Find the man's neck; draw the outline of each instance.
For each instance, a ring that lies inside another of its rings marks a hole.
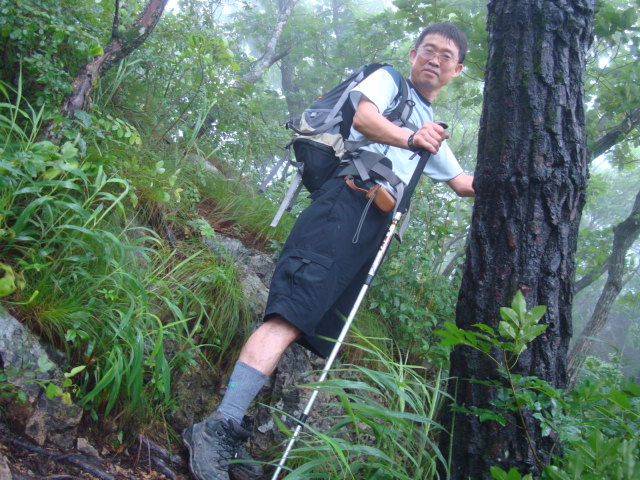
[[[409,77],[408,82],[409,84],[415,91],[419,96],[421,100],[425,102],[430,105],[435,99],[437,97],[438,91],[431,91],[425,92],[420,90],[413,81]]]

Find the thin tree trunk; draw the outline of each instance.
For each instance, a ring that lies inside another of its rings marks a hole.
[[[275,24],[270,37],[265,46],[264,52],[260,59],[254,63],[249,72],[244,75],[243,79],[246,83],[253,84],[257,82],[264,74],[270,66],[286,55],[288,51],[277,53],[277,45],[284,28],[293,11],[297,0],[285,0],[284,4],[280,5],[278,17]]]
[[[609,257],[603,261],[602,264],[591,270],[574,283],[574,294],[578,293],[592,284],[597,280],[608,270],[610,259]]]
[[[521,290],[530,306],[547,304],[547,312],[542,320],[549,327],[521,356],[514,373],[539,377],[560,388],[566,384],[566,356],[571,335],[571,308],[578,229],[586,194],[587,162],[583,85],[586,53],[591,41],[591,29],[595,2],[591,0],[492,0],[488,6],[489,50],[475,181],[476,196],[464,273],[456,313],[457,326],[469,330],[478,322],[497,329],[500,307],[510,305],[516,290]],[[442,422],[454,433],[441,439],[441,449],[446,453],[451,444],[450,475],[451,480],[491,478],[488,468],[493,465],[536,474],[549,462],[554,440],[549,436],[543,436],[537,420],[525,408],[521,417],[511,412],[500,411],[508,419],[505,427],[492,420],[480,421],[478,416],[452,412],[445,407]],[[451,355],[449,394],[462,406],[493,410],[500,390],[477,381],[504,381],[495,366],[485,356],[467,348],[455,348]]]
[[[640,107],[628,112],[624,120],[609,129],[603,136],[596,140],[592,148],[588,153],[588,157],[590,164],[596,158],[606,152],[620,142],[622,138],[640,125]],[[574,295],[587,287],[600,278],[602,274],[609,270],[610,256],[604,262],[584,275],[574,283]]]
[[[71,117],[76,110],[87,110],[89,103],[90,95],[96,82],[111,68],[139,47],[151,33],[160,19],[168,0],[149,0],[145,7],[133,24],[124,33],[118,34],[119,14],[118,4],[116,0],[116,11],[114,15],[114,26],[112,30],[112,37],[104,49],[104,53],[97,56],[81,68],[72,83],[73,93],[63,101],[62,111],[64,116]]]
[[[306,105],[303,100],[300,98],[298,85],[296,83],[295,65],[289,55],[283,58],[280,64],[281,78],[282,86],[289,114],[289,118],[294,118],[301,115]]]
[[[569,355],[569,386],[573,386],[577,378],[579,367],[590,350],[593,344],[592,338],[597,336],[605,326],[614,303],[623,286],[626,263],[626,256],[628,251],[640,234],[640,190],[636,196],[631,213],[625,220],[614,227],[614,235],[612,252],[607,260],[608,270],[608,276],[607,281],[601,293],[592,316],[576,341]]]

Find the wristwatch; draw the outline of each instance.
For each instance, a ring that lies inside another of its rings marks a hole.
[[[414,131],[408,138],[407,143],[408,149],[414,152],[418,150],[420,149],[414,145],[413,140],[414,142],[415,133]]]

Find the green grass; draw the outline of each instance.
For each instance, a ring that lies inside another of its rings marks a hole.
[[[237,273],[232,262],[215,256],[203,245],[191,241],[171,251],[154,231],[139,224],[132,212],[135,187],[129,180],[107,171],[107,166],[94,154],[86,155],[81,137],[59,146],[47,141],[39,141],[16,120],[36,131],[39,124],[39,114],[26,106],[18,93],[18,104],[0,104],[0,131],[2,186],[0,201],[0,265],[15,278],[14,287],[3,292],[3,306],[56,346],[64,350],[72,366],[84,365],[88,367],[79,381],[78,402],[95,416],[117,411],[140,420],[171,406],[171,380],[174,369],[188,368],[195,355],[207,355],[214,368],[227,350],[235,348],[247,332],[249,320],[243,296],[236,281]]]
[[[336,417],[336,423],[328,431],[322,432],[307,425],[291,454],[288,466],[293,469],[284,477],[289,480],[318,478],[329,479],[403,479],[407,480],[436,478],[437,463],[447,464],[433,439],[435,434],[442,428],[435,420],[439,400],[443,394],[440,389],[441,378],[430,379],[427,371],[419,366],[407,364],[390,356],[376,346],[380,339],[373,341],[357,334],[358,340],[352,347],[363,350],[369,366],[347,364],[333,370],[330,379],[322,383],[308,385],[335,396],[339,400],[331,405],[342,408],[343,413]]]

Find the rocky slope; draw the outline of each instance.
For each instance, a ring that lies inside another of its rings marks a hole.
[[[103,479],[190,478],[185,465],[185,453],[178,440],[169,441],[161,434],[130,430],[120,442],[113,442],[118,428],[108,422],[97,424],[85,418],[81,407],[66,404],[58,397],[49,400],[39,385],[16,376],[8,379],[16,388],[25,392],[26,402],[16,401],[15,395],[3,398],[0,416],[0,480],[98,478]],[[285,438],[274,422],[275,408],[283,422],[291,427],[294,423],[289,416],[298,417],[307,401],[310,391],[295,386],[315,379],[313,371],[322,368],[324,361],[295,345],[286,353],[277,370],[262,390],[258,399],[259,405],[252,413],[252,437],[247,447],[253,456],[267,461],[279,456],[281,450],[278,446]],[[220,384],[206,366],[198,365],[174,380],[173,391],[178,392],[177,409],[167,420],[173,430],[179,432],[190,424],[207,416],[217,405],[221,392],[214,387]],[[273,268],[273,260],[269,255],[246,248],[237,239],[218,237],[212,249],[222,249],[234,258],[241,274],[239,279],[257,325],[260,320],[268,292],[268,284]],[[63,362],[62,356],[43,344],[16,319],[5,313],[0,313],[0,369],[35,370],[39,359],[45,358],[55,363]],[[321,428],[331,417],[326,397],[318,399],[310,420]],[[57,367],[39,375],[43,379],[61,377],[61,370]],[[238,479],[261,478],[248,476],[246,471],[236,468],[232,477]],[[267,466],[264,478],[269,478]]]

